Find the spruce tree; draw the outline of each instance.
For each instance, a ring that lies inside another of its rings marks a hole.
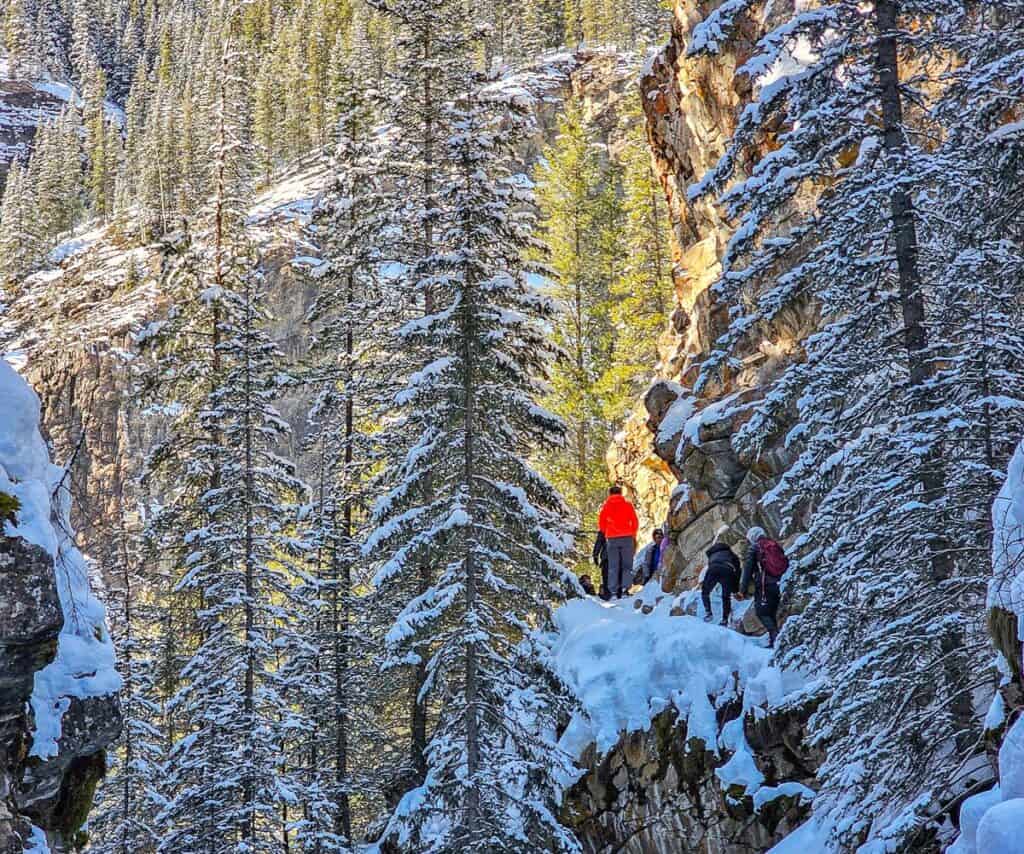
[[[397,227],[390,236],[396,259],[400,261],[392,321],[410,320],[420,314],[431,316],[435,310],[434,292],[442,273],[437,231],[438,191],[447,169],[440,151],[451,130],[447,105],[458,96],[464,83],[470,53],[462,7],[450,0],[418,0],[398,6],[375,2],[373,6],[387,17],[396,34],[396,70],[385,82],[387,112],[385,119],[393,125],[393,143],[388,153],[388,175],[401,202],[394,217]],[[408,761],[391,787],[399,794],[421,783],[425,777],[428,715],[422,688],[427,677],[425,656],[413,656],[406,662],[409,680],[407,698]],[[425,554],[413,573],[400,580],[402,584],[379,592],[374,600],[385,615],[399,612],[411,595],[425,595],[439,567]],[[396,474],[403,459],[417,448],[418,425],[393,430],[386,441],[391,456],[382,481]],[[402,380],[417,362],[417,354],[400,350],[392,368],[395,379]],[[423,488],[429,495],[429,476]]]
[[[561,526],[562,504],[555,490],[525,462],[530,450],[560,439],[560,421],[536,405],[551,352],[542,324],[554,308],[532,288],[522,257],[531,242],[524,196],[508,173],[510,137],[466,86],[469,96],[451,115],[452,134],[437,155],[450,168],[437,188],[437,243],[431,312],[400,327],[398,335],[423,361],[399,396],[406,428],[417,426],[419,437],[400,470],[401,480],[374,510],[378,528],[363,550],[386,556],[375,583],[386,588],[427,560],[438,569],[429,588],[409,601],[386,636],[394,661],[425,658],[427,679],[422,690],[436,711],[426,753],[427,769],[422,786],[404,795],[383,835],[405,851],[579,851],[577,840],[556,820],[557,777],[569,761],[547,737],[560,701],[522,636],[528,626],[545,624],[551,606],[573,582],[560,561],[570,546]]]
[[[279,351],[266,334],[262,276],[257,257],[244,235],[251,154],[247,136],[245,82],[237,49],[237,16],[228,3],[221,7],[214,37],[221,43],[221,65],[214,111],[211,201],[203,216],[202,243],[179,237],[167,285],[175,301],[167,321],[148,338],[158,355],[154,377],[161,409],[172,417],[167,438],[151,456],[150,473],[170,496],[154,526],[177,561],[176,593],[194,605],[194,634],[172,703],[184,721],[170,752],[169,800],[158,818],[164,828],[160,851],[279,851],[290,833],[286,818],[289,805],[301,802],[301,782],[283,759],[289,734],[307,726],[287,698],[297,691],[293,676],[280,662],[295,652],[292,566],[302,548],[295,535],[296,508],[303,491],[291,465],[275,449],[289,428],[273,405],[288,382]]]
[[[34,211],[34,188],[31,183],[28,167],[19,159],[15,159],[7,174],[3,197],[0,207],[0,273],[5,281],[12,282],[22,277],[38,263],[42,256],[43,248]]]
[[[161,590],[152,566],[146,567],[139,536],[123,514],[103,561],[104,577],[111,579],[108,588],[108,605],[115,613],[110,625],[117,652],[118,670],[122,677],[121,707],[124,723],[120,740],[108,754],[109,768],[98,792],[96,808],[89,821],[89,847],[101,854],[151,854],[156,850],[163,829],[154,820],[162,806],[161,789],[165,775],[163,722],[157,681],[158,647],[161,607],[156,594]]]
[[[316,727],[307,741],[310,770],[331,807],[320,814],[331,821],[328,826],[310,826],[321,839],[324,849],[353,843],[352,795],[374,787],[372,770],[355,762],[372,743],[377,774],[390,768],[372,735],[380,726],[367,711],[369,675],[365,663],[374,659],[369,635],[360,625],[360,590],[368,581],[360,553],[368,507],[372,504],[372,476],[380,458],[373,433],[382,400],[391,386],[383,340],[392,312],[381,275],[391,200],[381,184],[383,167],[374,137],[369,97],[360,73],[366,73],[365,54],[352,50],[335,82],[341,113],[332,163],[334,178],[315,214],[308,235],[321,248],[323,263],[316,276],[316,295],[308,317],[314,332],[309,380],[317,390],[305,443],[312,470],[314,573],[318,590],[309,646],[317,651],[312,683],[318,687],[309,697]]]

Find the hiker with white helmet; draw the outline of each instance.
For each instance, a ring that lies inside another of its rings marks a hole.
[[[755,613],[769,634],[770,646],[774,646],[779,630],[777,616],[780,600],[780,590],[779,583],[789,564],[787,556],[779,543],[769,537],[763,528],[755,526],[748,530],[747,537],[750,547],[746,557],[743,574],[740,586],[739,599],[746,595],[752,582],[754,586]]]

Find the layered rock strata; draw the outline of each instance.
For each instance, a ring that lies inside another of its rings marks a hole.
[[[575,830],[587,854],[605,854],[612,851],[627,854],[752,854],[768,850],[806,819],[815,772],[824,757],[806,745],[806,724],[815,704],[810,703],[760,716],[749,713],[742,720],[745,739],[754,753],[769,796],[751,797],[740,784],[725,786],[715,773],[730,758],[688,734],[686,724],[671,707],[657,715],[647,731],[626,733],[611,751],[599,757],[591,747],[581,761],[589,769],[569,792],[564,803],[563,820]],[[739,700],[718,711],[719,729],[740,714],[741,704]]]

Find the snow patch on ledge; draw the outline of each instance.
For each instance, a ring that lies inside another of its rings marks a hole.
[[[741,729],[719,737],[715,709],[742,694],[744,711],[758,715],[783,702],[787,696],[805,688],[805,679],[784,673],[771,664],[771,651],[763,646],[763,639],[746,637],[730,629],[706,623],[692,616],[671,616],[672,597],[665,597],[647,616],[633,606],[634,597],[613,603],[589,597],[570,601],[554,613],[556,630],[550,645],[556,671],[579,699],[583,710],[575,715],[562,737],[562,748],[578,758],[592,742],[602,754],[614,747],[624,732],[648,730],[655,716],[672,705],[687,724],[688,734],[703,741],[713,753],[723,748],[737,754],[747,750]],[[761,782],[752,778],[743,780],[754,792]]]
[[[86,561],[74,543],[69,520],[69,495],[64,486],[64,470],[53,464],[39,430],[40,405],[37,396],[7,362],[0,360],[0,491],[16,497],[21,505],[15,523],[4,522],[5,535],[21,538],[46,550],[54,559],[54,570],[64,620],[54,661],[36,673],[31,702],[35,720],[31,755],[43,759],[57,756],[63,718],[72,698],[82,699],[108,695],[119,690],[122,683],[115,667],[114,648],[106,628],[104,607],[91,592]]]

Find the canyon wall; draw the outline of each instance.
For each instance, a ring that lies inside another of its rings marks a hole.
[[[788,313],[745,352],[741,367],[695,396],[693,390],[703,362],[728,323],[727,309],[716,301],[712,286],[720,273],[718,260],[733,230],[718,208],[705,199],[693,204],[687,199],[686,188],[714,166],[752,93],[753,81],[735,72],[770,23],[756,6],[739,21],[736,46],[718,56],[690,58],[686,54],[691,31],[718,3],[677,0],[669,44],[648,63],[639,79],[650,149],[669,205],[672,231],[676,306],[665,342],[660,375],[616,439],[608,455],[610,471],[633,486],[637,502],[644,512],[667,521],[670,545],[666,557],[665,588],[674,592],[691,587],[704,563],[704,551],[718,536],[732,544],[743,542],[746,529],[755,524],[777,534],[782,519],[761,507],[758,500],[771,489],[790,460],[781,431],[755,459],[735,451],[730,438],[748,417],[767,379],[790,359],[801,358],[798,343],[816,324],[812,310]],[[775,6],[773,16],[786,11]]]
[[[105,750],[118,736],[121,726],[113,648],[105,623],[103,608],[90,592],[88,567],[69,535],[64,470],[51,465],[39,429],[39,400],[8,366],[0,362],[0,580],[0,854],[20,854],[24,850],[61,852],[75,850],[85,841],[81,829],[89,813],[96,784],[106,771]]]

